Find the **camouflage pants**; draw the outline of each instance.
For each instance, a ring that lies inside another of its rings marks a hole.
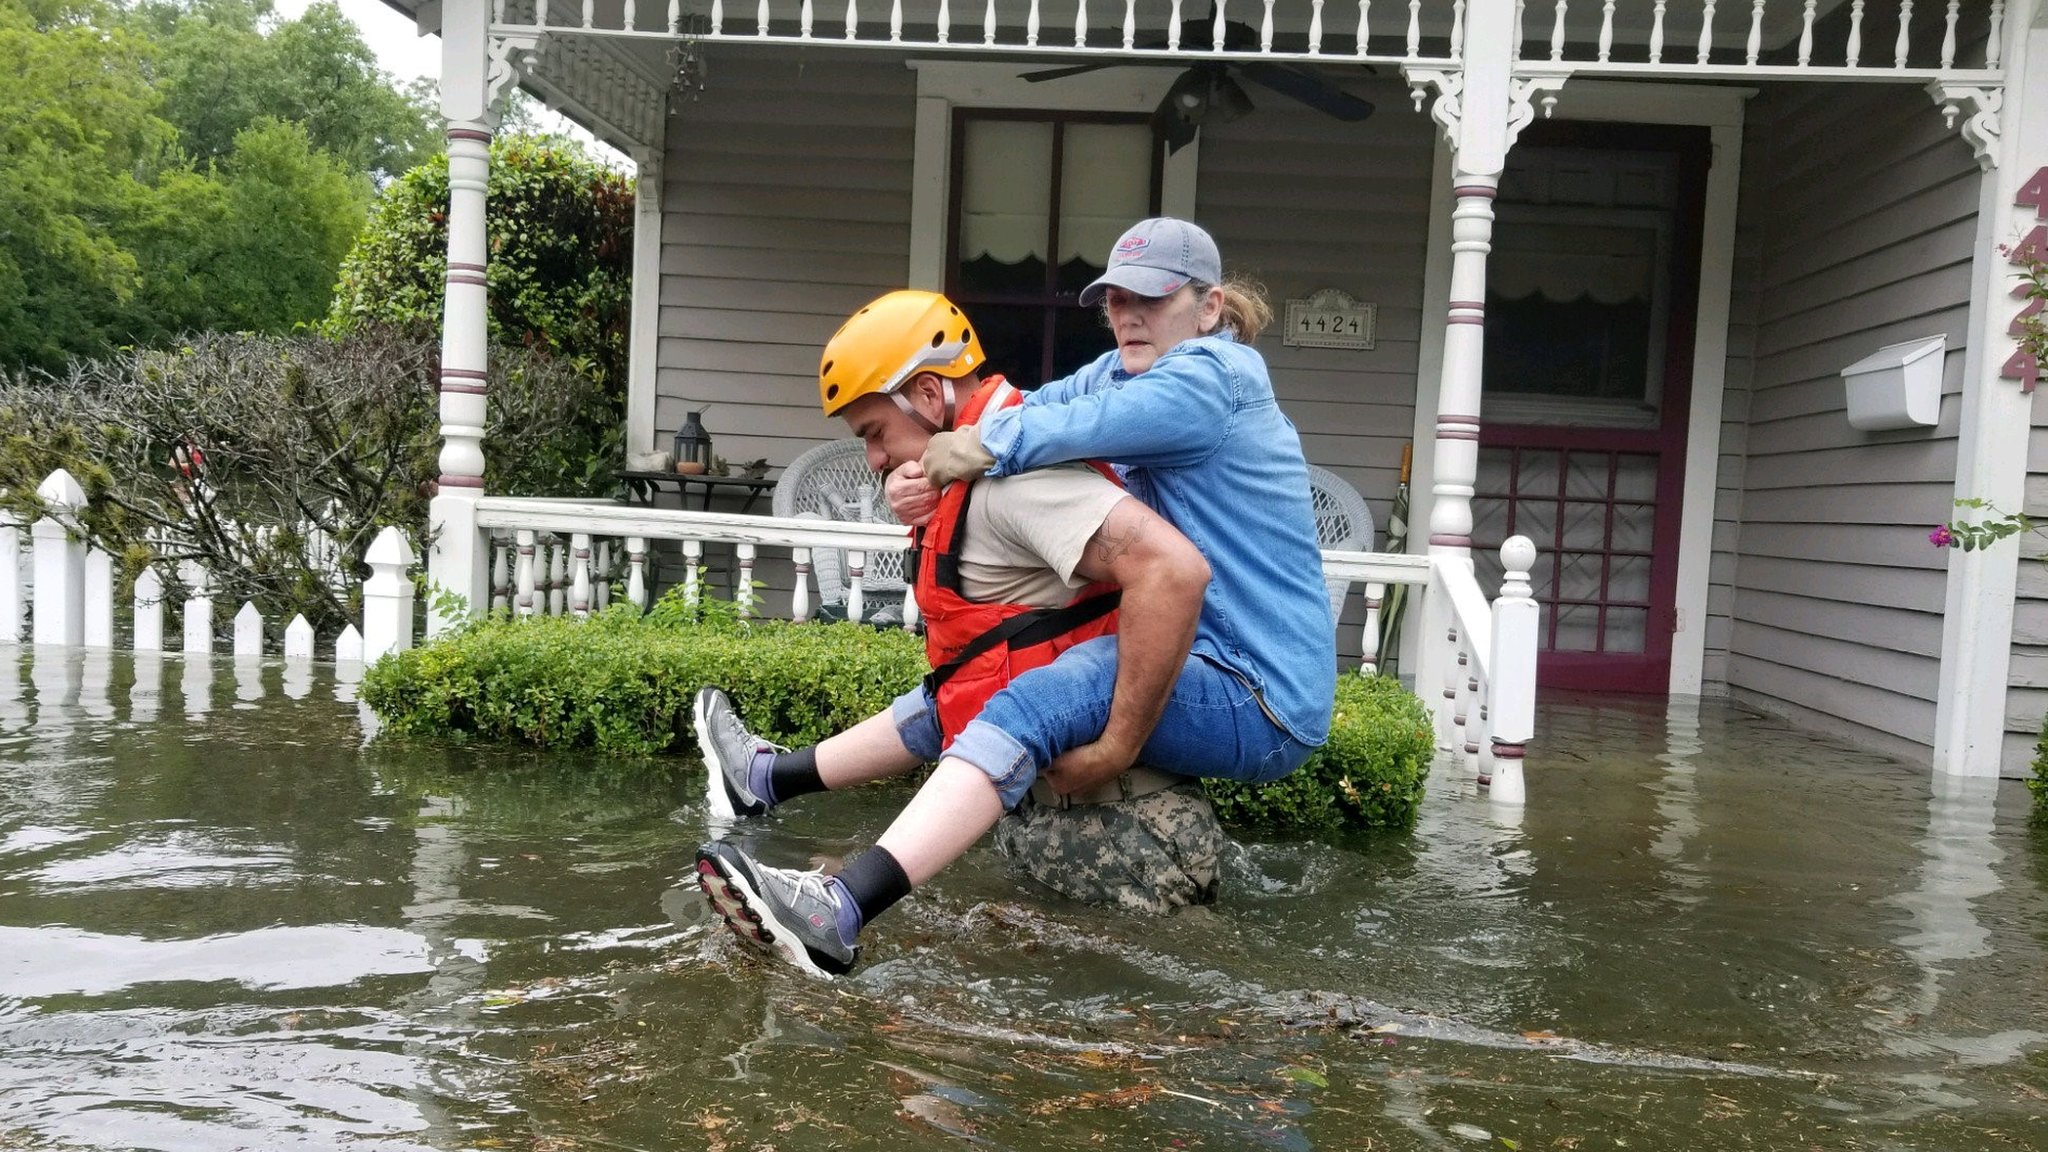
[[[994,828],[995,847],[1009,860],[1012,872],[1028,875],[1069,898],[1141,912],[1164,913],[1183,906],[1212,902],[1216,894],[1219,863],[1226,838],[1199,782],[1188,781],[1145,796],[1060,809],[1041,805],[1029,793]]]

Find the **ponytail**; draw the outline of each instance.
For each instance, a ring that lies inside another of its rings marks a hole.
[[[1231,332],[1239,343],[1251,346],[1272,320],[1272,310],[1265,297],[1264,284],[1241,276],[1230,276],[1221,285],[1206,285],[1196,281],[1193,285],[1199,294],[1205,294],[1210,287],[1217,287],[1223,292],[1222,313],[1217,328]]]

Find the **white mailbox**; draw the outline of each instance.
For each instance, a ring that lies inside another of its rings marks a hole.
[[[1945,351],[1944,335],[1887,345],[1840,371],[1846,386],[1848,419],[1854,429],[1873,431],[1935,426],[1938,422]]]

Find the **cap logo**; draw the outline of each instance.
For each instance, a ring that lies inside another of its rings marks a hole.
[[[1117,244],[1113,256],[1119,261],[1128,261],[1134,259],[1140,255],[1148,248],[1150,243],[1149,238],[1142,236],[1126,236]]]

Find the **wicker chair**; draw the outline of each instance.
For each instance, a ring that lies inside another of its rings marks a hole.
[[[772,493],[772,512],[776,517],[811,518],[844,522],[898,524],[882,493],[882,477],[867,466],[864,443],[858,437],[827,442],[802,453],[785,468]],[[863,596],[868,606],[864,614],[872,621],[879,614],[901,610],[900,605],[907,590],[905,551],[868,551],[863,576]],[[822,605],[843,605],[847,592],[844,552],[837,549],[815,549],[811,560]]]
[[[1352,485],[1328,470],[1312,465],[1308,468],[1319,547],[1330,549],[1370,551],[1374,544],[1375,525],[1372,513],[1362,496]],[[1326,582],[1333,619],[1340,619],[1350,584],[1349,580],[1331,579]]]

